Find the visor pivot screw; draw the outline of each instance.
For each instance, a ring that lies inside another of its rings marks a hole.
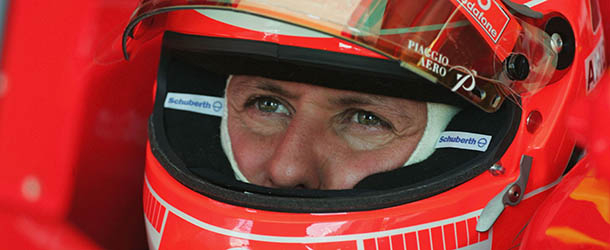
[[[503,175],[505,171],[505,170],[502,166],[498,164],[495,164],[491,166],[489,170],[492,175],[495,176]]]
[[[551,37],[551,47],[555,52],[559,54],[562,50],[563,48],[563,41],[560,34],[557,33],[553,33]]]
[[[505,69],[508,76],[511,80],[517,81],[521,81],[526,79],[530,72],[530,66],[528,60],[524,55],[520,54],[512,54],[506,58],[505,65]]]
[[[519,201],[521,198],[521,190],[520,186],[516,185],[511,186],[511,187],[508,192],[508,198],[511,203],[515,203]]]
[[[528,132],[533,134],[540,126],[542,122],[543,119],[541,113],[535,109],[528,114],[526,121],[526,127]]]

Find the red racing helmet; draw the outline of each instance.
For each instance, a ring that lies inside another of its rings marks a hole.
[[[367,0],[311,1],[277,0],[145,0],[138,6],[125,30],[122,42],[125,58],[132,58],[141,53],[159,53],[160,60],[155,87],[154,110],[150,118],[144,191],[144,207],[150,248],[259,249],[506,249],[519,245],[521,232],[538,206],[582,153],[561,121],[573,102],[586,97],[595,86],[605,68],[603,31],[597,0],[578,1],[556,0],[539,1],[453,0],[431,1]],[[429,135],[433,150],[421,160],[411,165],[368,175],[350,189],[330,190],[266,187],[241,180],[233,158],[231,144],[223,142],[222,122],[227,111],[225,88],[233,75],[257,76],[282,82],[297,82],[324,88],[448,105],[457,108],[437,134]]]

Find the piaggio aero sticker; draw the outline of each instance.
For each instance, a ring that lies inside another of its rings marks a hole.
[[[476,86],[476,80],[477,72],[474,70],[470,70],[462,66],[454,66],[448,69],[447,68],[450,63],[450,59],[441,53],[429,47],[412,40],[408,40],[408,44],[407,48],[421,56],[421,57],[416,65],[428,70],[430,72],[436,74],[441,78],[445,78],[448,72],[456,70],[456,82],[450,91],[455,92],[461,87],[466,91],[471,92]]]
[[[456,81],[457,81],[453,88],[450,91],[455,92],[461,87],[465,90],[469,92],[473,90],[476,86],[476,75],[477,75],[476,71],[472,70],[470,70],[462,66],[455,66],[451,68],[450,67],[450,71],[457,70],[456,77]],[[459,72],[463,72],[464,73],[459,73]],[[465,84],[468,82],[468,85]]]
[[[429,47],[423,45],[419,43],[409,39],[407,49],[408,49],[422,56],[418,62],[417,65],[426,69],[430,72],[434,73],[442,77],[446,76],[448,71],[447,67],[449,64],[449,58],[438,52]]]
[[[589,55],[585,61],[586,77],[586,93],[589,94],[595,87],[600,80],[603,73],[606,68],[606,61],[605,48],[604,44],[603,33],[601,38],[597,45],[590,55]]]

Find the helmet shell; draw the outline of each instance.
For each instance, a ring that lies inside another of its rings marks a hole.
[[[575,145],[575,140],[568,136],[568,128],[562,121],[574,101],[585,98],[598,81],[605,61],[605,44],[601,22],[592,15],[595,0],[586,1],[550,0],[529,4],[533,10],[543,13],[546,18],[530,21],[541,28],[552,17],[563,18],[570,26],[574,35],[574,59],[567,67],[557,72],[552,83],[533,95],[523,96],[521,100],[522,115],[514,139],[497,164],[505,170],[499,174],[486,171],[459,185],[438,194],[411,202],[388,207],[357,211],[305,212],[276,211],[230,204],[204,195],[186,186],[167,168],[165,159],[160,159],[155,152],[155,142],[148,142],[144,191],[144,207],[149,244],[154,249],[193,248],[218,249],[461,249],[508,249],[519,244],[522,230],[538,207],[561,180]],[[521,202],[514,206],[507,206],[488,232],[480,233],[475,230],[483,210],[491,199],[520,177],[520,162],[523,155],[532,156],[533,163]],[[282,37],[281,42],[302,46],[303,38],[312,40],[306,46],[337,52],[375,57],[380,56],[366,48],[347,44],[337,38],[304,38]],[[206,26],[198,35],[226,36],[261,40],[260,33],[238,27],[219,30]],[[171,30],[180,31],[177,24]]]

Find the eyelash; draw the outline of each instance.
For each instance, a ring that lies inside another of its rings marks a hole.
[[[276,113],[274,112],[269,112],[261,110],[258,106],[263,101],[273,101],[279,104],[280,105],[284,106],[288,113],[287,116],[292,116],[293,111],[291,110],[294,110],[291,106],[286,104],[286,102],[281,99],[282,98],[271,96],[253,96],[248,99],[244,104],[244,108],[256,108],[258,111],[266,113]]]
[[[388,123],[385,119],[373,112],[361,109],[357,109],[353,108],[354,109],[349,109],[344,112],[342,116],[341,115],[342,120],[349,122],[352,122],[358,125],[368,127],[380,127],[384,129],[393,130],[393,127],[389,121]],[[369,115],[373,116],[378,120],[379,124],[377,125],[368,125],[360,123],[357,121],[358,117],[356,116],[360,114]]]
[[[344,111],[338,116],[342,123],[347,123],[352,122],[360,126],[369,127],[380,127],[384,129],[393,130],[393,126],[382,117],[373,112],[361,109],[351,108]],[[273,113],[261,110],[257,105],[260,102],[269,100],[274,101],[283,106],[290,112],[289,116],[292,116],[294,109],[279,97],[262,95],[249,97],[244,104],[244,108],[254,108],[261,112],[268,113]],[[378,119],[379,123],[378,125],[368,125],[362,124],[356,121],[353,121],[359,113],[362,114],[371,115]]]

